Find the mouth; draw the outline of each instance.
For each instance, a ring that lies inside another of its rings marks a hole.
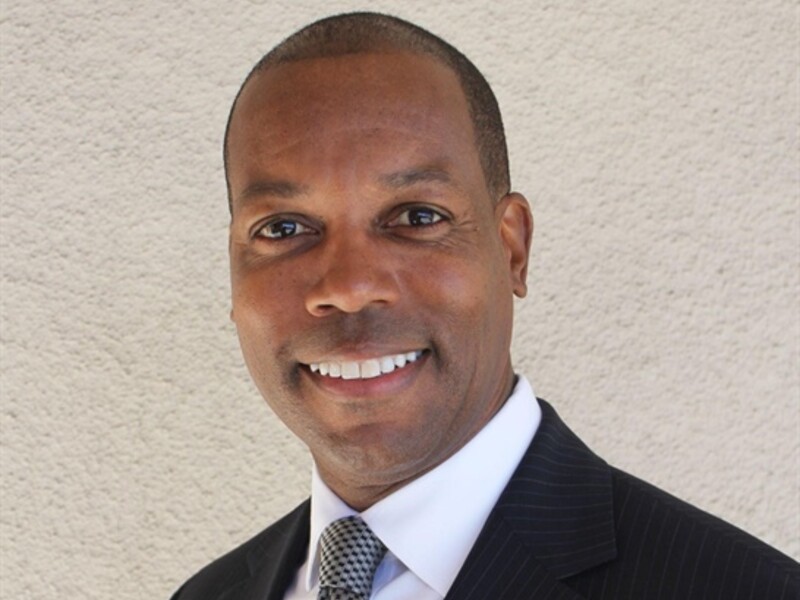
[[[357,380],[371,379],[391,373],[419,360],[423,355],[423,351],[418,350],[404,353],[392,354],[356,361],[324,361],[306,364],[306,367],[313,373],[332,379]]]

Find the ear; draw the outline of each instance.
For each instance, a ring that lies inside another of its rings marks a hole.
[[[230,275],[234,274],[232,273],[233,266],[232,261],[229,260],[232,255],[233,247],[233,227],[232,216],[231,218],[231,222],[229,225],[228,246],[228,250]],[[236,320],[233,305],[232,298],[230,296],[231,307],[229,313],[229,318],[231,322],[236,323]],[[232,296],[232,283],[230,291]]]
[[[526,198],[519,193],[511,192],[502,198],[497,206],[500,236],[507,259],[514,294],[521,299],[527,295],[527,274],[529,255],[533,232],[533,219],[529,204]]]

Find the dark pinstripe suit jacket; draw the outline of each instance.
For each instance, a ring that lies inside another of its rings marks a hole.
[[[549,405],[542,401],[542,422],[527,453],[497,503],[451,589],[446,600],[531,600],[626,599],[649,600],[800,600],[800,564],[736,528],[610,466],[591,452],[567,427]],[[203,569],[177,592],[172,600],[280,600],[305,556],[309,532],[309,504],[308,500],[265,531]]]

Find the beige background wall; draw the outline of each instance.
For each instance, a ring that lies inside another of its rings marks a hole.
[[[264,527],[306,495],[309,461],[304,451],[271,415],[247,378],[228,316],[225,195],[219,147],[229,104],[248,67],[269,47],[312,18],[366,4],[318,0],[145,2],[3,0],[0,4],[0,103],[2,363],[0,594],[1,598],[160,599],[203,563]],[[775,0],[501,2],[385,0],[368,5],[414,20],[447,38],[473,58],[496,88],[509,130],[514,186],[532,200],[537,221],[529,298],[518,304],[515,362],[587,442],[606,459],[722,516],[795,557],[800,557],[800,316],[800,212],[798,196],[798,15],[795,1]]]

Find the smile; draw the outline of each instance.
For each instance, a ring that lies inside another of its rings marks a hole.
[[[405,353],[388,355],[361,361],[329,361],[309,364],[308,368],[314,373],[333,378],[340,378],[348,380],[355,379],[368,379],[392,372],[418,360],[423,355],[422,351],[413,351]]]

